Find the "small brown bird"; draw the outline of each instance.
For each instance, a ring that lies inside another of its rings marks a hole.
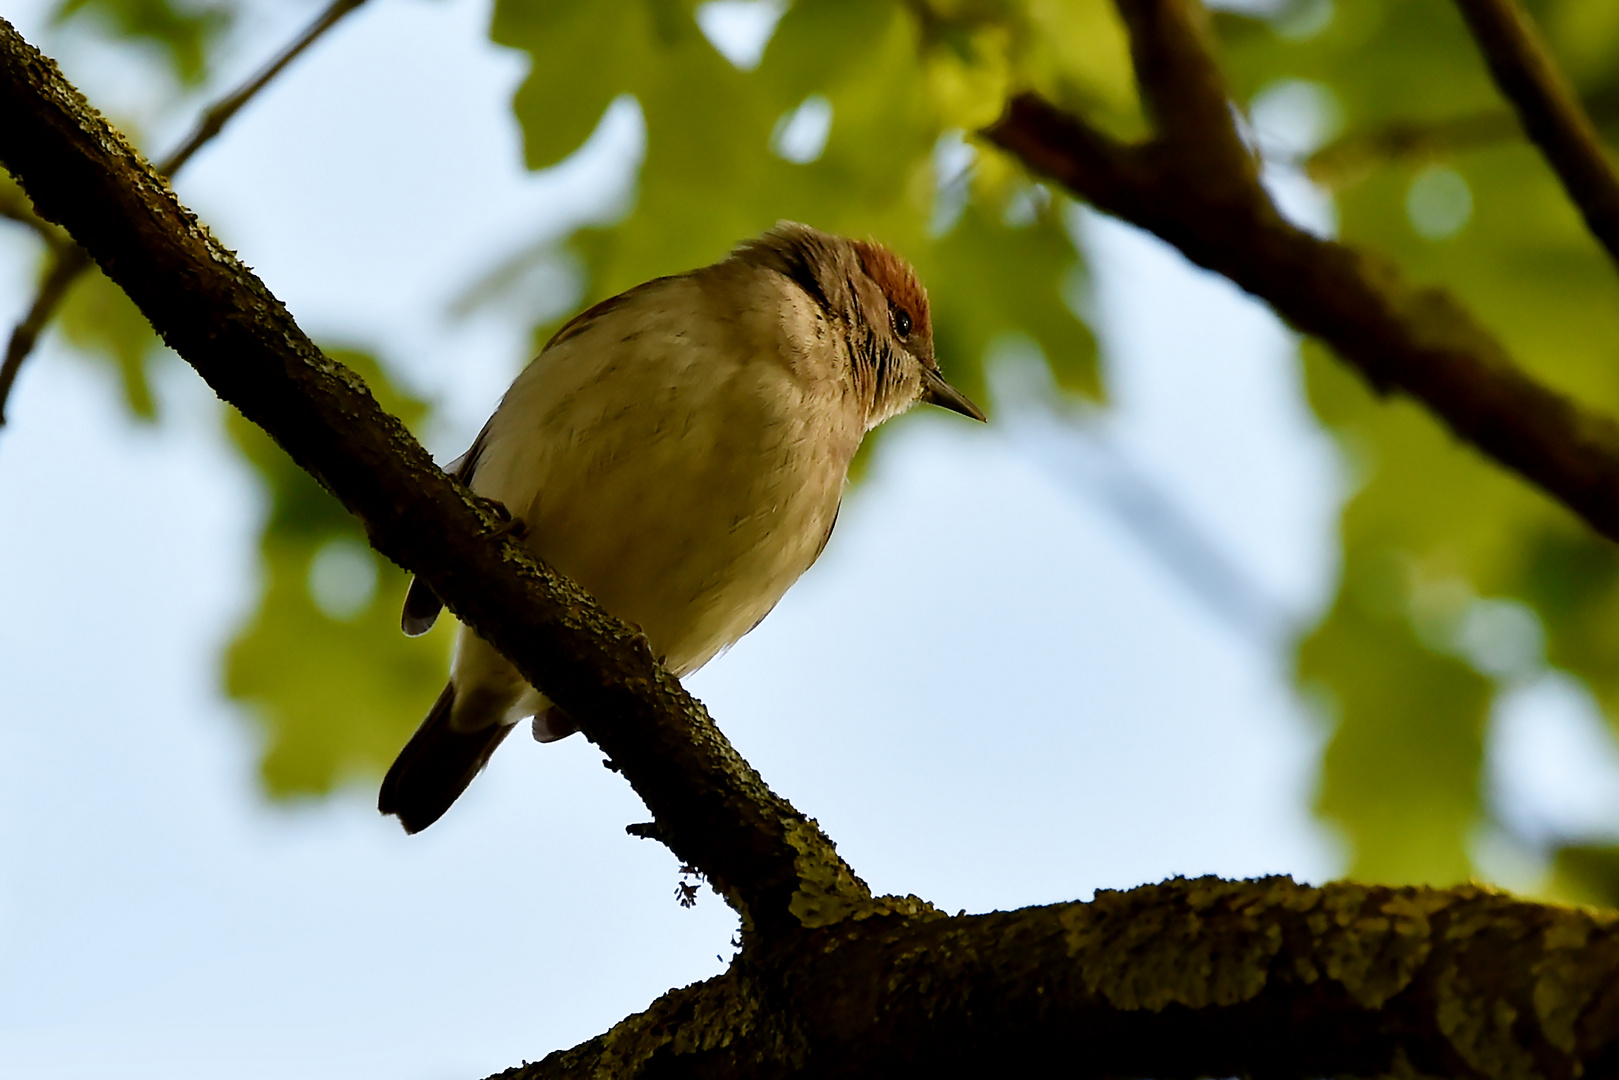
[[[514,382],[468,452],[449,467],[455,476],[523,521],[525,543],[548,564],[582,584],[608,611],[643,630],[654,651],[677,677],[693,672],[756,626],[823,550],[834,525],[850,463],[866,432],[921,401],[983,421],[983,413],[942,378],[935,358],[927,294],[905,262],[881,244],[838,237],[785,221],[710,267],[651,281],[598,304],[568,322]],[[460,629],[448,684],[383,780],[378,806],[414,833],[435,822],[470,783],[515,724],[532,716],[534,738],[547,743],[576,731],[572,722],[475,633]],[[407,635],[425,633],[443,605],[419,578],[410,588],[401,622]]]

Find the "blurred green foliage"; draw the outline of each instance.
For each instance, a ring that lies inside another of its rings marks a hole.
[[[152,47],[161,52],[177,79],[187,86],[201,83],[209,72],[209,52],[232,22],[233,8],[227,3],[177,3],[172,0],[59,0],[53,16],[58,23],[78,17],[96,23],[108,35]]]
[[[983,395],[983,355],[998,334],[1023,333],[1043,348],[1062,387],[1099,396],[1092,337],[1063,300],[1063,288],[1080,259],[1065,231],[1061,203],[995,158],[948,176],[937,167],[941,144],[996,117],[1010,85],[1038,84],[1061,99],[1101,110],[1117,125],[1134,117],[1123,35],[1105,3],[916,5],[868,0],[811,0],[787,8],[756,66],[746,70],[726,59],[700,30],[696,3],[652,0],[613,4],[496,0],[492,38],[528,54],[531,70],[513,101],[531,168],[549,167],[579,147],[616,97],[633,95],[645,117],[646,147],[634,208],[612,227],[582,230],[572,241],[587,270],[593,299],[613,294],[649,278],[713,262],[734,243],[788,217],[844,234],[878,236],[912,260],[931,293],[939,355],[949,377],[969,395]],[[805,103],[831,114],[824,144],[802,161],[780,152],[780,134]],[[942,185],[958,188],[941,200]]]
[[[953,383],[982,396],[985,358],[1010,334],[1038,345],[1061,391],[1102,398],[1094,341],[1070,305],[1083,268],[1066,224],[1067,202],[967,135],[996,116],[1010,91],[1032,88],[1121,137],[1142,134],[1123,31],[1107,0],[801,0],[786,7],[760,56],[732,63],[704,36],[693,0],[495,0],[491,38],[526,55],[530,72],[512,102],[531,169],[548,168],[578,150],[616,99],[633,97],[645,122],[645,151],[633,204],[619,221],[580,228],[565,240],[585,272],[587,302],[655,276],[703,264],[782,217],[885,240],[912,259],[933,296],[940,357]],[[1309,401],[1357,473],[1341,522],[1342,576],[1335,604],[1297,645],[1297,679],[1333,724],[1317,806],[1352,841],[1355,875],[1374,880],[1450,882],[1472,874],[1478,833],[1491,818],[1482,777],[1484,734],[1498,693],[1553,665],[1584,680],[1610,719],[1619,717],[1619,557],[1557,506],[1456,442],[1418,406],[1380,399],[1317,345],[1301,352]],[[1438,0],[1300,0],[1265,17],[1219,15],[1222,60],[1240,104],[1303,87],[1330,144],[1303,164],[1333,193],[1342,238],[1388,255],[1412,280],[1453,289],[1541,379],[1619,415],[1619,285],[1543,161],[1518,135],[1452,5]],[[317,792],[386,763],[439,684],[446,638],[402,639],[395,622],[404,576],[365,558],[362,534],[333,501],[252,428],[233,416],[230,432],[269,490],[260,606],[227,653],[227,688],[265,723],[265,782],[274,793]],[[1610,138],[1619,124],[1619,5],[1609,0],[1544,0],[1529,5]],[[185,7],[162,0],[66,0],[61,12],[94,11],[113,32],[162,45],[182,81],[200,79],[228,7]],[[106,286],[83,282],[64,317],[70,339],[114,359],[136,413],[151,412],[142,366],[151,340]],[[1619,903],[1619,854],[1570,837],[1549,859],[1548,888],[1568,897]],[[1504,598],[1540,619],[1545,649],[1505,639],[1481,613]],[[370,357],[342,355],[414,427],[427,407],[396,392]]]
[[[1455,441],[1416,406],[1382,399],[1312,346],[1305,367],[1311,405],[1350,449],[1362,475],[1342,517],[1343,573],[1333,610],[1298,649],[1298,674],[1330,699],[1337,731],[1324,763],[1319,809],[1342,826],[1355,846],[1354,874],[1380,880],[1449,882],[1466,875],[1472,842],[1487,814],[1478,772],[1480,733],[1495,691],[1532,672],[1541,658],[1521,655],[1502,667],[1478,656],[1476,597],[1517,597],[1533,609],[1545,630],[1546,660],[1585,679],[1611,720],[1619,715],[1619,561],[1614,550],[1556,505]],[[1301,5],[1274,28],[1226,20],[1226,64],[1240,98],[1251,99],[1287,79],[1316,86],[1336,116],[1338,145],[1393,149],[1361,156],[1353,169],[1331,175],[1343,239],[1392,256],[1411,280],[1450,288],[1539,378],[1611,414],[1619,412],[1619,283],[1544,161],[1519,135],[1453,5],[1416,0],[1355,0],[1308,27],[1310,5]],[[1562,0],[1530,5],[1584,96],[1599,101],[1619,86],[1619,4]],[[1485,134],[1455,139],[1461,119]],[[1393,144],[1379,136],[1397,128],[1405,137]]]
[[[157,420],[157,409],[148,378],[148,365],[156,357],[159,339],[144,316],[126,294],[93,266],[71,285],[58,312],[56,323],[69,343],[82,355],[109,366],[117,374],[125,400],[134,416],[146,421]]]
[[[278,796],[324,792],[346,779],[371,774],[392,758],[442,685],[447,670],[450,618],[422,638],[405,638],[399,630],[399,615],[408,583],[407,575],[372,552],[357,521],[258,428],[233,411],[227,417],[228,432],[265,487],[269,504],[260,539],[263,580],[257,606],[227,649],[224,674],[227,693],[247,705],[266,735],[260,773],[268,791]],[[396,389],[374,357],[353,350],[327,349],[327,354],[359,374],[383,407],[413,427],[424,420],[427,404]]]

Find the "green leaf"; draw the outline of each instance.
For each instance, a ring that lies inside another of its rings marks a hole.
[[[1400,604],[1399,583],[1388,581],[1390,566],[1348,566],[1345,588],[1325,622],[1298,647],[1297,678],[1327,700],[1337,727],[1325,756],[1317,810],[1343,828],[1354,850],[1351,876],[1363,881],[1449,885],[1471,877],[1466,841],[1480,817],[1478,776],[1482,758],[1482,738],[1493,687],[1459,659],[1431,651],[1420,642]]]
[[[1521,599],[1542,619],[1550,661],[1585,680],[1614,724],[1619,708],[1619,563],[1611,547],[1535,489],[1455,441],[1429,413],[1406,402],[1377,398],[1354,376],[1310,346],[1304,371],[1311,404],[1343,445],[1360,475],[1342,521],[1345,591],[1328,619],[1301,647],[1300,675],[1325,688],[1342,704],[1342,725],[1326,760],[1321,807],[1356,839],[1358,869],[1389,880],[1446,880],[1464,876],[1463,839],[1477,808],[1478,730],[1494,687],[1453,655],[1431,628],[1421,636],[1422,594],[1439,583],[1462,595]],[[1342,119],[1341,147],[1359,147],[1355,169],[1337,173],[1342,238],[1392,260],[1413,285],[1438,285],[1454,293],[1537,377],[1610,416],[1619,412],[1619,284],[1544,160],[1521,138],[1453,4],[1382,0],[1333,6],[1328,23],[1303,37],[1232,17],[1222,19],[1228,74],[1241,97],[1250,98],[1281,79],[1308,80],[1326,91]],[[1533,5],[1555,44],[1582,57],[1570,70],[1589,97],[1619,85],[1619,52],[1581,49],[1581,35],[1615,32],[1585,25],[1576,0]],[[1345,606],[1358,578],[1379,566],[1400,567],[1390,615],[1374,619]],[[1378,775],[1395,769],[1391,800],[1380,795]]]
[[[524,126],[525,159],[531,170],[554,165],[578,147],[593,130],[610,102],[619,95],[638,67],[647,60],[643,5],[636,3],[497,3],[491,27],[491,41],[530,52],[530,70],[512,102],[517,115],[534,117],[535,122]]]
[[[1024,334],[1039,346],[1060,389],[1098,400],[1103,396],[1094,337],[1067,305],[1063,292],[1082,266],[1054,207],[1025,227],[1013,228],[989,218],[982,207],[974,206],[965,211],[956,226],[941,239],[926,268],[933,308],[937,311],[938,351],[951,379],[969,396],[981,401],[985,393],[983,360],[994,339],[1005,334]]]

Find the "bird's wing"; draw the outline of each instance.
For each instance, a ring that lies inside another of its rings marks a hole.
[[[442,601],[422,578],[417,577],[412,580],[403,607],[401,618],[402,630],[409,636],[419,636],[431,628],[443,607]],[[491,426],[487,421],[468,451],[447,465],[444,470],[455,479],[470,487]]]
[[[582,332],[600,317],[624,304],[630,297],[665,284],[672,278],[664,277],[651,280],[600,302],[580,313],[563,325],[541,350],[542,354]],[[443,606],[442,601],[421,578],[412,581],[405,601],[401,618],[402,628],[407,635],[418,636],[431,628]],[[446,466],[444,471],[468,486],[472,486],[478,463],[488,441],[493,421],[492,416],[466,453]],[[521,508],[514,508],[514,512],[521,513]]]
[[[811,566],[819,558],[829,542],[834,530],[841,512],[841,498],[839,504],[835,509],[831,520],[815,552],[810,561]]]
[[[633,296],[649,289],[660,286],[672,279],[671,275],[650,280],[621,293],[603,300],[576,315],[561,327],[547,342],[541,351],[542,353],[583,331],[593,321],[620,306]]]

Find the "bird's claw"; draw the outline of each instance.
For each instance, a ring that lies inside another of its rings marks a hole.
[[[520,541],[528,535],[528,527],[523,519],[512,514],[504,504],[498,501],[490,500],[500,522],[486,535],[495,540],[501,540],[509,536]]]

